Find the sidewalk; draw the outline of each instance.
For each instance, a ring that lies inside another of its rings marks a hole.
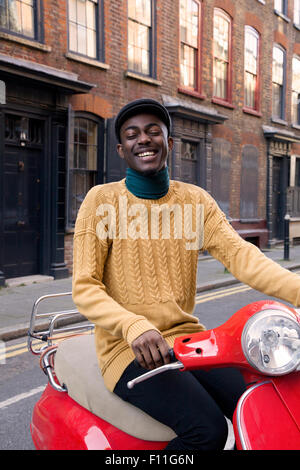
[[[5,341],[26,335],[29,325],[32,307],[36,299],[44,295],[48,294],[64,292],[70,292],[72,283],[71,278],[59,280],[54,280],[46,276],[31,276],[27,278],[18,278],[15,285],[11,285],[4,288],[0,288],[0,340]],[[197,292],[202,292],[208,290],[231,285],[239,282],[230,274],[225,272],[223,265],[209,256],[200,255],[199,258],[197,280]],[[300,246],[296,246],[290,249],[290,261],[283,261],[283,247],[276,247],[264,252],[268,256],[290,270],[300,270]],[[40,312],[46,312],[58,310],[74,309],[74,305],[70,296],[66,297],[53,299],[50,304],[48,300],[41,304]]]

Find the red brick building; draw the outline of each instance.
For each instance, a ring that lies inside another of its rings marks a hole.
[[[154,0],[0,0],[0,275],[2,283],[8,278],[38,273],[50,274],[57,278],[68,275],[71,264],[72,232],[78,207],[87,191],[92,185],[119,179],[125,175],[125,168],[116,153],[113,120],[120,107],[130,100],[146,96],[156,98],[167,106],[172,118],[174,147],[169,163],[170,177],[201,185],[215,197],[235,228],[246,238],[262,247],[283,240],[283,220],[287,210],[292,216],[291,237],[300,237],[300,116],[298,102],[300,90],[300,2],[295,0]]]

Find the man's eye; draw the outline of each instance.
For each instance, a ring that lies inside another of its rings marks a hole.
[[[151,129],[149,131],[150,134],[155,135],[159,135],[161,131],[159,130],[161,129],[155,128]]]
[[[126,137],[128,140],[136,138],[136,134],[135,133],[133,134],[127,134]]]

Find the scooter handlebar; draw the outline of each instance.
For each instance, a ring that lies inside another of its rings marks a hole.
[[[172,362],[170,364],[166,364],[160,367],[156,368],[141,375],[137,377],[132,380],[127,382],[127,388],[132,389],[136,384],[149,379],[150,378],[156,375],[167,371],[170,370],[180,369],[184,367],[182,363],[180,361],[176,361],[176,357],[172,348],[171,350],[170,348],[169,353]],[[138,360],[135,360],[135,363],[138,364]]]
[[[168,351],[171,362],[175,362],[176,360],[176,358],[173,348],[170,348]],[[138,366],[140,365],[138,360],[136,359],[134,359],[134,363],[137,367]]]

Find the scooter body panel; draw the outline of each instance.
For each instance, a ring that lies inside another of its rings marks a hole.
[[[300,379],[300,373],[294,373],[289,376],[289,388],[285,386],[286,377],[282,378],[271,378],[265,377],[265,380],[254,385],[245,392],[240,399],[234,416],[234,420],[233,424],[237,448],[244,450],[300,450],[300,443],[299,412],[296,405],[297,397],[299,401]]]
[[[134,437],[127,434],[93,414],[74,401],[68,394],[56,391],[48,384],[40,399],[35,405],[30,428],[33,441],[36,449],[41,450],[162,450],[167,444],[167,442],[146,441]]]
[[[248,450],[300,450],[300,371],[277,377],[263,376],[246,361],[241,342],[241,337],[244,325],[249,318],[256,313],[270,308],[288,312],[288,307],[273,301],[261,301],[249,305],[239,310],[223,325],[212,330],[186,335],[176,339],[174,345],[174,353],[183,370],[206,369],[231,366],[240,368],[246,379],[246,383],[255,382],[241,397],[234,415],[233,423],[237,448]],[[67,392],[60,392],[48,384],[42,396],[35,406],[31,424],[32,439],[37,449],[54,450],[62,449],[67,450],[163,450],[168,442],[147,441],[131,436],[98,417],[71,399]],[[294,311],[295,320],[300,323],[300,315]]]

